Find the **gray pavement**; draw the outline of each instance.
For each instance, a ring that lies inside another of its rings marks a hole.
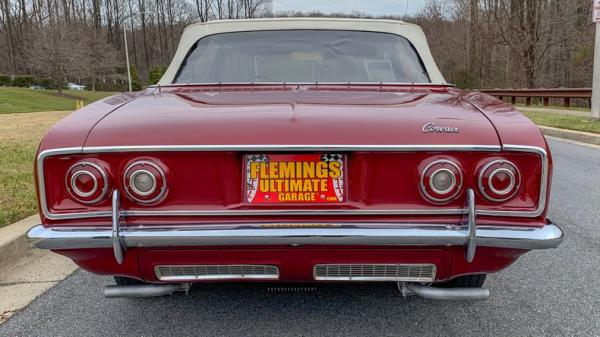
[[[180,295],[151,299],[104,299],[101,294],[102,286],[113,283],[110,278],[95,276],[83,271],[76,272],[43,295],[0,327],[0,336],[278,336],[451,336],[600,336],[600,216],[600,150],[551,140],[555,163],[550,217],[565,230],[567,237],[559,249],[529,253],[504,272],[489,276],[487,284],[492,293],[491,299],[483,302],[439,302],[413,298],[403,299],[393,286],[327,286],[308,293],[291,293],[271,292],[265,286],[249,285],[207,285],[194,287],[189,296]]]

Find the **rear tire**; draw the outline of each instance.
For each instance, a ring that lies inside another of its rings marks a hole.
[[[467,275],[458,277],[450,281],[438,284],[436,286],[444,288],[480,288],[484,285],[487,275],[488,274],[478,274],[476,275]]]
[[[114,276],[115,282],[116,284],[120,286],[137,285],[142,285],[147,284],[146,282],[132,278],[119,276]]]

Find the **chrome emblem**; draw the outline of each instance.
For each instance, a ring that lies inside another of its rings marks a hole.
[[[455,127],[445,126],[438,126],[433,123],[426,123],[422,128],[422,132],[425,133],[459,133],[459,128]]]

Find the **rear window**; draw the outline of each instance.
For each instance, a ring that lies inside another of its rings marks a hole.
[[[280,30],[225,33],[205,37],[196,42],[186,57],[173,83],[229,83],[262,82],[316,82],[415,83],[431,83],[425,68],[415,49],[406,38],[394,34],[370,32],[323,30]]]

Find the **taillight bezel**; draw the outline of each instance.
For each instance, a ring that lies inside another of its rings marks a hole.
[[[168,187],[167,180],[167,176],[163,167],[152,160],[149,159],[133,160],[123,172],[122,179],[123,188],[128,199],[142,205],[154,205],[162,201],[166,195]],[[152,178],[154,185],[151,191],[147,192],[144,192],[135,187],[134,181],[135,175],[143,173],[149,173]]]
[[[80,161],[69,167],[65,176],[65,187],[70,197],[74,200],[85,205],[91,205],[98,204],[105,200],[110,189],[110,185],[109,176],[106,169],[100,164],[89,161]],[[92,191],[84,192],[77,187],[76,180],[81,175],[87,175],[91,177],[94,183],[94,187]]]
[[[449,159],[437,159],[426,165],[420,172],[420,191],[423,197],[428,201],[437,204],[447,204],[458,198],[462,192],[462,188],[464,184],[464,173],[459,164]],[[451,187],[447,191],[441,191],[436,189],[433,184],[433,179],[434,175],[442,171],[451,173],[452,181]]]
[[[516,164],[506,159],[497,159],[489,162],[482,166],[479,172],[477,183],[478,185],[479,191],[486,200],[497,203],[505,202],[515,197],[519,190],[521,185],[521,174]],[[500,173],[507,173],[510,179],[510,183],[508,187],[502,190],[497,189],[493,185],[493,177]]]

